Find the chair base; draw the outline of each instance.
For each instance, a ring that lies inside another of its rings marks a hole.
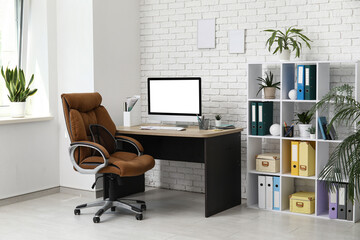
[[[111,211],[115,211],[116,207],[117,207],[129,210],[134,213],[136,213],[135,217],[138,221],[143,219],[143,213],[146,209],[146,205],[144,201],[132,199],[119,199],[112,201],[108,199],[103,200],[95,201],[94,202],[78,205],[74,210],[74,214],[79,216],[81,212],[80,209],[94,207],[101,206],[101,208],[96,212],[94,217],[93,220],[94,223],[99,223],[101,215],[107,211],[109,209],[111,209]],[[135,203],[140,205],[140,208],[137,207],[131,204],[126,202],[126,201],[131,202],[135,202]]]

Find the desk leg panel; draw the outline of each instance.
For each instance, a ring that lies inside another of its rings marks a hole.
[[[232,134],[205,139],[205,147],[204,151],[205,159],[205,217],[209,217],[215,214],[235,206],[241,204],[241,136],[239,132]]]

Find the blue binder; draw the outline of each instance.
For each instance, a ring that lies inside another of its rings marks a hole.
[[[305,66],[303,65],[298,65],[297,68],[297,99],[300,100],[304,100],[305,98],[305,81],[304,83],[305,77]]]
[[[280,177],[275,177],[274,175],[273,180],[273,210],[280,210]]]
[[[322,139],[325,140],[330,139],[329,136],[327,132],[327,122],[326,117],[322,116],[321,115],[318,119],[319,128],[322,136]]]

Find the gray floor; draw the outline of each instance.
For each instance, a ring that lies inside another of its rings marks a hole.
[[[75,205],[91,201],[91,199],[79,196],[60,193],[36,199],[0,207],[0,240],[22,239],[26,240],[59,239],[63,240],[72,239],[76,240],[85,239],[109,240],[120,239],[169,239],[174,240],[179,239],[183,240],[204,239],[264,239],[268,240],[275,239],[355,239],[360,240],[360,224],[356,224],[318,219],[277,213],[246,208],[245,204],[208,218],[204,218],[204,194],[158,189],[149,189],[145,193],[137,195],[137,199],[146,199],[148,208],[143,221],[136,221],[134,215],[124,211],[118,211],[114,213],[107,213],[102,216],[100,224],[93,224],[92,219],[95,208],[84,210],[80,216],[73,215],[73,209]]]

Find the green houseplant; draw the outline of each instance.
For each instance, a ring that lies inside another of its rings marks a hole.
[[[309,130],[312,126],[312,124],[310,124],[313,119],[314,114],[311,110],[300,113],[296,113],[297,119],[295,119],[296,123],[297,125],[298,123],[300,133],[300,137],[302,137],[306,138],[310,137],[310,130]]]
[[[37,89],[30,89],[30,85],[31,85],[34,79],[34,73],[31,77],[27,87],[24,73],[22,69],[14,68],[16,69],[11,69],[7,67],[5,71],[2,66],[1,73],[5,81],[5,84],[7,88],[9,93],[8,97],[11,103],[10,108],[11,113],[12,117],[24,117],[25,109],[25,105],[26,99],[30,96],[34,95],[37,91]]]
[[[215,115],[215,125],[216,127],[220,127],[221,126],[221,122],[222,116],[220,114],[216,114],[218,115]]]
[[[280,86],[280,82],[274,82],[273,75],[271,71],[269,71],[269,75],[266,71],[265,73],[266,77],[265,78],[259,77],[256,79],[261,83],[257,84],[260,86],[258,91],[257,94],[257,95],[264,89],[265,100],[266,99],[274,99],[275,97],[275,95],[276,89],[280,89],[279,84]]]
[[[311,126],[308,130],[308,131],[310,134],[310,139],[315,139],[316,137],[316,133],[315,135],[316,131],[316,128],[313,126]]]
[[[360,129],[356,128],[353,133],[348,136],[340,143],[336,147],[330,155],[328,162],[320,173],[318,178],[326,183],[325,185],[329,191],[335,187],[337,187],[339,183],[344,181],[344,179],[348,179],[348,193],[351,200],[357,199],[360,200]],[[353,87],[346,84],[343,86],[332,88],[329,93],[324,96],[312,109],[313,113],[317,109],[326,109],[331,105],[332,109],[334,109],[334,114],[329,123],[329,127],[336,123],[351,127],[360,124],[360,103],[353,98]]]
[[[301,41],[303,41],[310,50],[311,46],[310,44],[311,40],[306,36],[302,33],[303,29],[296,28],[291,26],[291,27],[285,29],[285,31],[270,29],[264,30],[265,32],[269,32],[272,34],[266,42],[266,46],[268,46],[268,51],[271,52],[271,48],[275,42],[277,46],[273,52],[273,54],[280,53],[280,60],[286,61],[290,59],[290,48],[292,48],[291,51],[295,51],[296,55],[295,56],[296,58],[300,57],[300,53],[302,48],[302,44]]]

